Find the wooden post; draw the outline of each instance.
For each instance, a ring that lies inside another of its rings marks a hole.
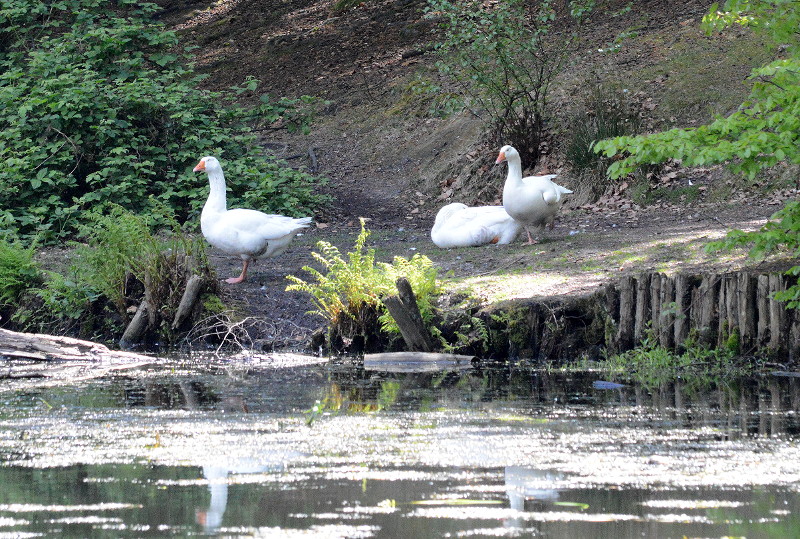
[[[758,276],[756,290],[757,327],[756,346],[763,347],[767,345],[769,341],[770,317],[769,284],[769,275],[763,274]]]
[[[788,355],[790,361],[796,361],[800,353],[800,314],[797,309],[793,309],[791,312],[787,312],[787,314],[791,320],[790,325],[788,344]]]
[[[785,318],[786,313],[784,304],[769,298],[770,324],[770,333],[769,348],[776,352],[781,352],[784,348],[783,344],[784,340]],[[771,295],[784,289],[784,282],[782,274],[771,274],[769,277],[769,294]]]
[[[398,295],[383,298],[383,302],[398,326],[409,351],[416,351],[431,352],[434,348],[433,342],[429,332],[423,322],[415,296],[408,280],[401,276],[396,283]]]
[[[718,315],[716,336],[717,334],[716,347],[722,347],[730,333],[729,307],[728,296],[729,289],[728,284],[728,275],[724,274],[719,278],[718,298],[717,309]]]
[[[175,314],[172,324],[172,329],[178,328],[190,315],[198,298],[204,284],[204,279],[200,276],[195,274],[190,277],[187,283],[181,300]]]
[[[144,300],[139,306],[133,318],[126,328],[119,342],[121,349],[128,349],[140,343],[143,336],[151,324],[152,310],[147,300]]]
[[[674,343],[676,347],[681,346],[688,336],[690,327],[690,322],[689,317],[691,300],[690,281],[690,277],[684,274],[676,274],[674,282],[675,296]]]
[[[619,350],[624,351],[631,349],[634,345],[635,312],[636,308],[635,280],[630,276],[622,278],[619,283],[619,290],[620,294],[619,305],[619,317],[617,337]]]
[[[718,275],[710,274],[703,277],[692,308],[697,310],[694,318],[697,322],[697,327],[700,343],[707,345],[714,343],[716,336],[716,329],[714,324],[716,317],[718,294]]]
[[[739,295],[737,274],[728,274],[725,281],[726,292],[725,299],[726,301],[725,305],[728,330],[728,334],[732,334],[736,331],[740,331],[740,325],[739,321],[740,317],[738,309],[738,297]]]
[[[659,305],[659,330],[658,335],[660,346],[670,349],[674,347],[674,328],[675,314],[674,309],[675,305],[674,301],[675,297],[675,284],[673,278],[664,274],[660,274]]]
[[[747,272],[740,272],[737,277],[737,292],[740,339],[742,352],[753,348],[755,344],[756,332],[756,319],[755,282]]]
[[[641,273],[638,277],[636,281],[635,323],[634,330],[634,344],[640,343],[644,336],[650,314],[650,295],[649,287],[651,276],[645,273]]]
[[[659,341],[661,330],[661,323],[662,319],[661,314],[662,307],[661,300],[661,280],[662,274],[658,273],[652,273],[650,280],[650,298],[651,314],[650,319],[653,338]]]

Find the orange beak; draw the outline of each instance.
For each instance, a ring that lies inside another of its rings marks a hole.
[[[195,172],[204,171],[205,169],[205,161],[201,160],[194,168],[193,171]]]
[[[501,151],[498,156],[496,160],[496,164],[498,164],[506,160],[506,158],[505,153]]]

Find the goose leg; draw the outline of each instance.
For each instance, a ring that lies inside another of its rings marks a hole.
[[[230,284],[237,284],[242,282],[245,280],[249,263],[249,260],[244,260],[243,264],[243,268],[240,276],[235,278],[229,278],[225,281]]]

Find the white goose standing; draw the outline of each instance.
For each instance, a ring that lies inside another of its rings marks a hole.
[[[547,225],[552,228],[556,214],[561,205],[562,195],[572,193],[572,191],[551,181],[558,175],[554,174],[539,176],[531,176],[523,178],[522,171],[521,159],[517,150],[509,145],[502,147],[496,160],[496,165],[506,160],[508,164],[508,173],[503,192],[503,205],[508,214],[525,226],[529,245],[534,243],[530,233],[530,228],[542,228]]]
[[[509,244],[517,237],[522,227],[520,223],[511,218],[502,206],[485,206],[469,207],[461,203],[451,203],[441,208],[437,214],[431,233],[431,238],[434,244],[441,248],[466,247],[478,246],[492,243],[501,244]]]
[[[226,279],[227,283],[236,284],[245,280],[250,262],[256,259],[276,256],[284,252],[297,233],[311,224],[312,217],[295,218],[279,215],[271,215],[251,209],[227,209],[225,180],[221,165],[215,157],[209,156],[202,158],[193,171],[207,171],[211,191],[201,213],[201,229],[204,236],[210,244],[228,254],[239,256],[244,261],[240,277]]]

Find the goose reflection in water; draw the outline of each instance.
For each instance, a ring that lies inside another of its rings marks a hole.
[[[550,486],[562,479],[562,475],[555,472],[521,466],[507,466],[505,470],[505,485],[511,508],[520,511],[525,511],[525,501],[530,499],[542,502],[553,502],[559,499],[559,491]]]
[[[265,464],[263,460],[252,458],[240,458],[222,465],[216,464],[209,464],[202,467],[204,477],[208,482],[208,487],[211,497],[207,510],[203,511],[198,509],[195,513],[195,519],[198,524],[202,525],[205,533],[215,532],[221,525],[227,504],[229,484],[233,483],[230,476],[274,472],[278,472],[284,469],[283,459],[279,462],[269,462]]]

